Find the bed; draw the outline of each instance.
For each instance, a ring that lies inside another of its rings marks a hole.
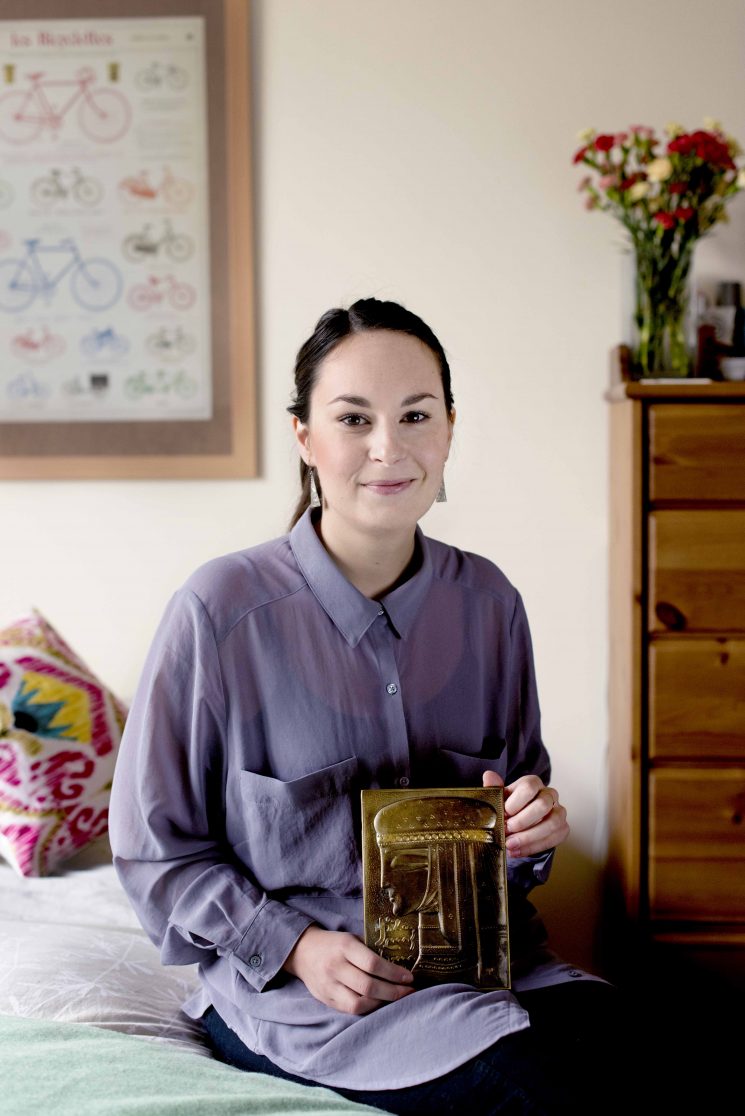
[[[4,1116],[36,1116],[41,1111],[80,1116],[142,1116],[241,1113],[254,1114],[368,1112],[376,1110],[349,1102],[331,1090],[243,1072],[213,1059],[200,1025],[180,1011],[197,984],[196,967],[162,967],[158,951],[140,926],[115,873],[107,836],[109,792],[127,709],[41,613],[34,609],[0,631],[0,1113]]]
[[[234,1069],[213,1059],[199,1025],[180,1012],[180,1006],[197,984],[195,967],[162,967],[157,950],[142,931],[116,878],[106,837],[95,841],[49,876],[22,878],[6,863],[0,862],[0,1110],[8,1116],[37,1116],[41,1110],[60,1116],[142,1116],[210,1114],[277,1114],[371,1112],[376,1110],[350,1102],[327,1089],[301,1085]]]

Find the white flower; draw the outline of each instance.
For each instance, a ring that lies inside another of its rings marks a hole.
[[[654,182],[661,182],[670,177],[673,169],[671,160],[666,157],[660,157],[651,161],[647,167],[647,174],[649,179]]]
[[[650,187],[648,181],[639,181],[631,186],[628,192],[628,197],[631,202],[637,202],[648,195]]]
[[[738,171],[736,182],[737,189],[745,189],[745,168],[743,168]]]
[[[683,126],[676,122],[670,122],[665,125],[665,130],[671,138],[684,134],[685,130]]]
[[[704,117],[703,123],[705,129],[714,132],[721,132],[722,128],[721,122],[717,119],[712,117]]]
[[[595,129],[591,128],[587,128],[580,131],[577,135],[577,139],[580,143],[585,144],[589,143],[595,137]]]

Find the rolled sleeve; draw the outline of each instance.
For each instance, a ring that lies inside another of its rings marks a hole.
[[[313,920],[306,915],[274,900],[268,900],[257,911],[231,959],[233,965],[256,991],[260,991],[278,974],[301,935]]]

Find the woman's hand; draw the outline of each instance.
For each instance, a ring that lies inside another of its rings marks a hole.
[[[388,961],[370,949],[359,939],[350,933],[330,931],[311,925],[302,934],[284,964],[284,969],[299,978],[317,1000],[336,1010],[358,1015],[366,1014],[387,1003],[400,999],[414,991],[412,974],[406,969]]]
[[[545,786],[537,775],[527,775],[504,787],[505,795],[504,807],[505,811],[506,848],[509,855],[515,857],[532,856],[552,849],[565,840],[570,831],[566,818],[566,810],[559,802],[558,792],[554,788]],[[496,771],[486,771],[483,776],[483,786],[505,786],[502,778]]]

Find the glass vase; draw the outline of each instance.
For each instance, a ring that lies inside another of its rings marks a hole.
[[[634,358],[637,374],[641,377],[687,377],[692,366],[688,343],[688,323],[690,252],[677,259],[668,259],[663,267],[637,254],[636,267],[636,305],[635,309],[636,343]]]

